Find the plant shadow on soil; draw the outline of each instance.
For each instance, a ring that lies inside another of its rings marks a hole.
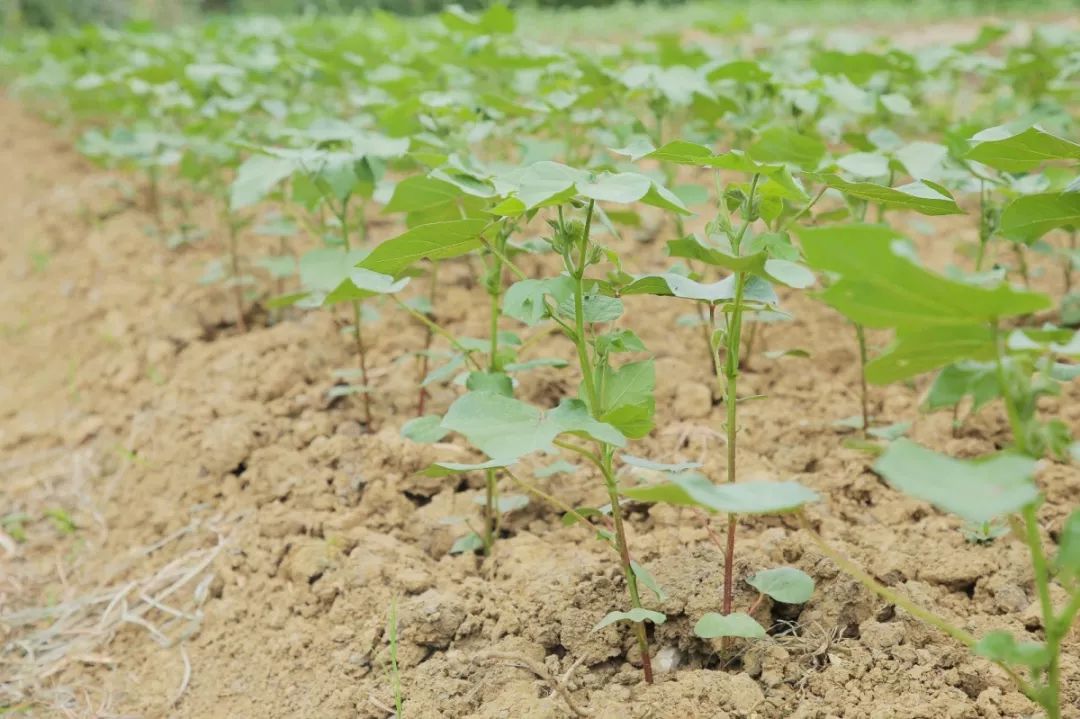
[[[350,366],[349,343],[331,313],[298,314],[240,335],[232,325],[230,297],[193,281],[216,248],[213,241],[171,252],[143,232],[148,217],[136,208],[113,213],[118,197],[106,174],[88,167],[48,128],[5,100],[0,113],[7,172],[0,215],[6,241],[0,253],[0,469],[5,505],[27,513],[27,541],[0,559],[0,616],[48,604],[69,609],[70,638],[41,638],[42,621],[0,625],[2,644],[31,639],[61,652],[32,666],[18,650],[0,654],[2,700],[41,706],[42,716],[123,714],[151,717],[386,717],[392,703],[386,624],[393,599],[399,604],[401,673],[407,717],[644,717],[1020,717],[1033,709],[1002,674],[940,635],[884,605],[822,557],[790,518],[742,520],[736,578],[783,563],[814,576],[818,590],[804,607],[760,605],[757,618],[772,630],[770,640],[736,645],[729,657],[691,632],[696,617],[718,608],[723,561],[695,514],[664,506],[630,506],[631,548],[667,592],[664,602],[648,595],[645,605],[666,612],[669,622],[652,629],[659,678],[654,686],[641,685],[634,641],[626,626],[590,631],[623,598],[622,578],[604,548],[583,527],[563,528],[560,511],[537,498],[507,519],[492,560],[447,554],[463,528],[445,519],[475,512],[480,478],[456,482],[416,476],[431,460],[475,457],[459,445],[417,446],[399,437],[400,425],[414,414],[416,368],[403,356],[423,344],[423,330],[387,304],[372,330],[376,428],[362,427],[355,399],[327,400],[334,369]],[[966,542],[958,522],[897,494],[868,470],[872,458],[841,446],[845,436],[832,422],[858,412],[855,335],[840,317],[807,297],[782,297],[793,322],[768,328],[742,379],[748,393],[769,396],[745,405],[740,446],[743,477],[795,478],[823,495],[809,513],[824,535],[886,583],[961,621],[972,633],[1038,628],[1024,547],[1006,537],[984,547]],[[634,298],[627,315],[651,318],[633,327],[657,356],[658,428],[635,451],[656,460],[702,460],[709,476],[722,477],[721,412],[699,330],[676,323],[688,306]],[[885,421],[914,420],[913,439],[963,458],[990,451],[1009,436],[1003,416],[985,410],[953,438],[949,416],[918,413],[925,377],[912,385],[872,389],[873,411]],[[482,336],[488,320],[465,262],[445,268],[439,320],[460,334]],[[1048,497],[1039,515],[1052,537],[1080,496],[1076,469],[1049,464],[1039,475]],[[604,502],[602,482],[582,471],[541,480],[546,490],[575,506]],[[523,376],[518,396],[546,407],[577,384],[564,370],[544,369]],[[1069,707],[1080,703],[1080,645],[1074,635],[1064,654]],[[184,579],[163,607],[148,605],[131,585],[160,588],[168,577]],[[1074,389],[1046,406],[1080,431],[1080,397]],[[639,242],[629,260],[642,270],[661,266],[662,242]],[[972,235],[974,223],[964,217],[932,221],[935,232]],[[41,515],[55,505],[70,512],[77,529],[66,535]],[[570,345],[555,336],[536,343],[534,356],[567,356]],[[759,351],[806,348],[813,359],[766,360]],[[921,237],[923,253],[936,268],[956,259]],[[429,407],[446,407],[455,390],[435,388]],[[740,580],[736,606],[749,607],[755,594]],[[44,269],[23,250],[32,245],[50,253]],[[1056,272],[1037,281],[1055,293]],[[195,219],[214,215],[195,201]]]

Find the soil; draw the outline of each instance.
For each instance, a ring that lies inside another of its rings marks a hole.
[[[699,515],[663,506],[631,507],[631,548],[666,590],[667,599],[646,598],[669,619],[652,630],[657,683],[642,684],[635,642],[625,626],[591,631],[600,616],[625,606],[625,587],[610,552],[583,527],[562,527],[560,509],[538,498],[508,517],[492,558],[447,553],[464,528],[447,518],[476,515],[480,478],[435,480],[416,475],[433,459],[475,459],[460,442],[421,447],[399,437],[400,426],[415,413],[417,369],[407,353],[423,345],[424,330],[388,304],[370,328],[376,426],[365,428],[357,398],[327,399],[338,369],[354,365],[343,317],[324,312],[290,314],[276,322],[254,311],[239,331],[228,291],[196,282],[222,242],[211,204],[168,187],[209,239],[172,250],[147,231],[154,226],[132,177],[90,167],[55,130],[5,99],[0,104],[3,177],[0,216],[0,516],[22,512],[25,541],[0,546],[0,701],[41,717],[389,717],[394,700],[387,622],[396,611],[401,629],[397,655],[406,717],[541,719],[580,715],[624,719],[1020,718],[1037,712],[999,670],[860,587],[823,556],[794,518],[743,519],[739,530],[737,607],[747,609],[756,597],[744,579],[759,569],[785,564],[807,571],[818,583],[805,607],[761,604],[755,614],[774,636],[728,651],[692,635],[695,618],[719,609],[722,560]],[[741,478],[797,479],[822,495],[808,517],[828,540],[882,581],[978,634],[997,628],[1037,638],[1040,628],[1025,547],[1007,535],[983,546],[966,541],[961,522],[890,490],[869,468],[872,456],[844,446],[851,434],[833,423],[859,411],[854,331],[837,315],[805,295],[785,294],[792,322],[764,328],[742,379],[745,394],[769,397],[743,405],[739,450]],[[722,410],[700,332],[676,322],[693,308],[672,301],[641,299],[629,303],[627,317],[657,357],[658,428],[633,451],[658,460],[702,460],[709,476],[723,477]],[[992,408],[979,413],[953,438],[949,416],[918,411],[926,378],[872,391],[872,410],[881,422],[910,421],[914,440],[959,457],[979,456],[1008,442],[1007,422]],[[444,266],[438,320],[455,332],[482,336],[488,320],[468,263]],[[1045,541],[1053,546],[1065,516],[1080,500],[1080,471],[1047,461],[1037,477],[1048,498],[1039,511]],[[953,239],[974,238],[971,218],[902,219],[935,267],[956,261]],[[574,507],[606,502],[599,478],[585,471],[530,480]],[[569,370],[546,369],[523,375],[518,396],[547,407],[577,386]],[[1075,631],[1065,651],[1066,717],[1080,718],[1080,639]],[[662,242],[618,239],[641,271],[662,264]],[[1067,397],[1045,403],[1080,433],[1080,398],[1074,386]],[[567,342],[552,336],[533,344],[529,357],[571,355]],[[1060,294],[1059,274],[1039,265],[1038,286]],[[769,360],[760,353],[800,347],[812,357]],[[446,408],[457,390],[436,387],[428,406]],[[246,235],[243,246],[257,255],[263,239]],[[166,224],[178,224],[181,209],[167,205]],[[374,228],[377,238],[396,232],[388,223]]]

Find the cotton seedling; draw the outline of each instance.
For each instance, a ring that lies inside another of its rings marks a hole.
[[[703,146],[677,141],[644,156],[676,163],[709,167],[717,171],[718,216],[707,228],[708,242],[691,236],[668,243],[669,254],[731,271],[730,275],[717,282],[705,283],[671,272],[633,278],[619,290],[621,294],[656,294],[691,300],[703,305],[709,318],[711,363],[716,369],[716,380],[724,396],[726,415],[726,482],[730,485],[737,483],[738,391],[744,314],[748,311],[775,310],[779,303],[771,283],[778,283],[793,287],[808,287],[814,280],[812,273],[797,263],[798,254],[784,231],[792,219],[802,215],[817,201],[803,194],[783,165],[758,162],[741,153],[716,154]],[[735,544],[738,520],[737,513],[703,503],[706,509],[726,511],[728,522],[724,548],[724,578],[722,594],[722,616],[733,614]],[[750,182],[721,186],[720,168],[750,173]],[[759,221],[771,231],[758,234],[750,228]],[[787,209],[786,202],[799,202],[796,210]],[[736,224],[731,210],[737,210],[742,220]],[[791,508],[784,499],[779,509]],[[813,493],[805,496],[793,506],[809,499]]]
[[[1028,546],[1044,631],[1043,642],[1019,642],[1006,632],[993,632],[979,639],[885,588],[823,544],[829,554],[869,587],[1004,668],[1027,696],[1055,719],[1061,718],[1061,644],[1080,610],[1075,541],[1066,533],[1061,539],[1057,557],[1050,561],[1044,550],[1036,511],[1042,497],[1034,480],[1037,458],[1047,454],[1066,460],[1076,446],[1062,421],[1041,419],[1036,401],[1041,394],[1055,391],[1057,382],[1075,377],[1073,366],[1057,359],[1080,356],[1080,338],[1074,331],[1042,328],[1001,331],[1002,320],[1027,315],[1050,307],[1049,297],[1000,284],[989,288],[940,277],[919,265],[894,231],[882,226],[802,229],[802,244],[810,265],[840,275],[822,298],[851,319],[897,332],[894,344],[867,366],[870,380],[883,383],[901,380],[959,360],[992,362],[995,385],[1007,415],[1014,445],[1012,450],[974,460],[955,460],[903,439],[892,443],[874,467],[895,488],[978,525],[1011,515],[1015,534]],[[1050,600],[1052,583],[1057,583],[1070,597],[1063,609],[1055,608]],[[1066,527],[1080,522],[1080,514],[1074,513]]]
[[[308,308],[348,302],[352,310],[352,322],[349,327],[356,353],[361,385],[347,385],[348,392],[362,394],[365,423],[370,427],[373,423],[368,372],[367,349],[363,331],[363,300],[376,295],[397,292],[407,284],[408,278],[392,280],[385,274],[356,269],[356,264],[370,252],[354,244],[354,233],[363,242],[368,234],[362,202],[373,195],[383,160],[404,154],[409,142],[342,128],[315,124],[307,131],[295,135],[315,140],[314,146],[298,150],[287,148],[263,148],[240,166],[231,187],[230,206],[234,212],[254,204],[274,191],[278,184],[289,180],[293,199],[323,220],[325,207],[334,222],[320,221],[316,229],[327,246],[309,251],[299,261],[300,292],[274,300],[274,308],[296,304]]]
[[[979,254],[975,271],[981,270],[985,245],[996,235],[1011,243],[1025,284],[1031,285],[1026,253],[1029,248],[1039,248],[1048,253],[1060,255],[1066,294],[1071,288],[1073,267],[1075,260],[1075,233],[1080,224],[1080,194],[1075,171],[1080,165],[1080,144],[1048,132],[1037,126],[1025,127],[998,126],[975,133],[965,145],[963,157],[969,170],[982,183],[981,202],[985,219],[981,222]],[[1056,249],[1041,240],[1049,231],[1065,229],[1071,239],[1063,248]],[[988,198],[987,185],[1006,198],[993,205]]]

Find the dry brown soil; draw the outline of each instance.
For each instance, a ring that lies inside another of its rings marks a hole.
[[[246,334],[236,329],[227,292],[195,282],[221,242],[209,205],[190,197],[192,217],[212,232],[202,244],[171,250],[147,233],[151,218],[125,188],[138,180],[88,166],[55,130],[6,99],[0,105],[0,514],[25,513],[25,542],[0,545],[0,700],[37,717],[389,717],[393,698],[386,625],[393,605],[401,618],[399,656],[406,717],[541,719],[582,715],[610,718],[1020,718],[1036,713],[999,670],[870,594],[826,560],[792,518],[746,519],[740,525],[737,604],[745,610],[755,598],[744,578],[760,569],[787,563],[814,576],[818,590],[804,607],[760,605],[756,617],[776,635],[722,654],[719,645],[694,638],[691,628],[701,613],[718,610],[722,562],[698,515],[662,506],[634,506],[629,517],[633,551],[667,589],[667,600],[647,602],[670,618],[652,633],[659,681],[644,686],[627,628],[590,629],[608,611],[625,608],[623,581],[608,550],[583,527],[563,528],[559,509],[538,498],[508,519],[492,559],[447,554],[461,528],[445,519],[475,513],[480,483],[416,477],[431,459],[470,459],[463,445],[416,446],[398,437],[401,424],[414,412],[416,369],[405,353],[422,345],[423,331],[391,305],[371,327],[377,427],[365,428],[356,398],[327,400],[336,369],[354,364],[341,316],[299,313],[269,326],[265,314],[252,313]],[[746,394],[768,395],[744,406],[739,448],[743,477],[796,478],[823,496],[808,514],[825,537],[883,581],[978,634],[997,628],[1038,637],[1039,624],[1024,547],[1008,536],[983,546],[966,542],[959,521],[890,490],[870,469],[870,456],[842,445],[849,436],[832,423],[858,411],[857,369],[853,331],[840,317],[806,296],[785,296],[793,322],[767,329],[742,379]],[[675,322],[689,308],[669,300],[631,302],[627,319],[657,355],[659,426],[634,452],[661,460],[702,459],[710,476],[722,477],[721,414],[700,333]],[[914,439],[961,458],[986,453],[1008,441],[1006,421],[993,409],[976,416],[954,439],[949,417],[918,412],[927,379],[872,390],[873,410],[883,422],[912,421]],[[472,267],[462,261],[445,267],[437,320],[456,332],[483,336],[487,317]],[[1037,477],[1049,498],[1038,514],[1051,547],[1065,516],[1080,498],[1077,469],[1046,463]],[[937,240],[915,233],[927,226],[902,218],[937,267],[953,260],[954,239],[972,236],[971,217],[933,223]],[[582,471],[534,481],[572,506],[605,502],[597,476]],[[571,371],[550,369],[523,376],[520,397],[548,406],[577,387]],[[1073,634],[1064,668],[1069,718],[1080,717],[1080,640]],[[659,267],[662,242],[620,241],[635,270]],[[1080,405],[1075,394],[1045,405],[1080,432]],[[528,356],[569,356],[569,345],[554,336],[533,344]],[[762,350],[809,349],[813,359],[764,359]],[[440,387],[429,402],[444,409],[458,390]],[[1059,293],[1058,275],[1047,270],[1038,284]],[[165,219],[176,225],[180,211],[170,205]],[[255,253],[261,240],[246,236],[244,246]]]

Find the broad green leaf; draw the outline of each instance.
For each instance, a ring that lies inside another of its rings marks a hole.
[[[466,387],[471,391],[478,391],[490,392],[508,397],[513,397],[513,382],[507,374],[499,372],[475,371],[469,373],[466,382]]]
[[[850,182],[834,174],[822,174],[818,179],[829,186],[845,194],[874,203],[883,205],[888,209],[904,209],[911,210],[927,215],[965,214],[945,188],[927,180],[920,181],[897,187],[891,187],[868,182]]]
[[[400,212],[414,212],[428,210],[451,203],[461,195],[460,190],[452,184],[427,176],[419,175],[404,179],[396,185],[390,200],[383,209],[384,214]]]
[[[840,158],[835,162],[839,167],[847,172],[862,178],[873,178],[887,176],[889,172],[889,164],[887,158],[877,153],[861,152],[855,152]]]
[[[976,655],[1007,664],[1024,666],[1037,670],[1045,668],[1050,662],[1050,654],[1045,644],[1041,642],[1017,642],[1011,633],[1004,631],[994,631],[987,634],[975,644],[972,650]]]
[[[582,307],[584,321],[589,324],[611,322],[621,317],[624,311],[623,303],[617,298],[595,293],[590,293],[583,296]],[[563,298],[558,307],[558,313],[563,317],[572,319],[575,315],[575,301],[573,296]]]
[[[749,584],[760,592],[779,602],[790,604],[801,604],[806,602],[811,598],[815,585],[813,579],[808,575],[800,570],[790,567],[781,567],[757,572],[747,580]]]
[[[332,292],[348,279],[357,262],[361,261],[367,254],[367,250],[357,250],[345,251],[333,248],[318,248],[305,253],[299,261],[299,272],[301,285],[307,290],[328,293]]]
[[[622,489],[621,494],[631,499],[646,502],[662,502],[679,506],[694,506],[716,512],[744,514],[773,514],[795,510],[810,502],[817,501],[819,495],[795,482],[756,481],[717,485],[694,471],[672,477],[669,482]]]
[[[1004,127],[996,127],[982,131],[971,138],[973,145],[967,152],[965,157],[1007,172],[1024,172],[1032,170],[1047,161],[1070,160],[1080,160],[1080,144],[1050,134],[1037,127],[1031,127],[1014,134]]]
[[[501,459],[518,458],[536,451],[554,452],[553,440],[559,435],[565,433],[581,434],[619,447],[625,445],[625,437],[610,425],[597,421],[590,416],[583,402],[565,398],[556,409],[545,411],[519,400],[499,394],[481,391],[464,394],[452,404],[443,419],[442,426],[465,436],[472,444],[491,457]]]
[[[1064,192],[1021,196],[1007,205],[1001,215],[999,229],[1005,237],[1014,240],[1030,243],[1052,230],[1059,228],[1080,228],[1080,192]]]
[[[694,626],[694,634],[700,638],[707,639],[726,637],[735,637],[755,639],[764,639],[767,635],[764,628],[751,616],[742,612],[733,612],[726,615],[710,612],[702,616]]]
[[[230,189],[230,207],[234,212],[262,201],[277,184],[290,176],[295,170],[294,162],[288,159],[260,154],[250,156],[241,164]]]
[[[415,442],[425,444],[438,442],[450,432],[441,426],[442,417],[435,415],[426,415],[411,419],[403,425],[401,432],[402,436]]]
[[[823,142],[815,138],[799,133],[792,129],[782,126],[773,126],[760,133],[749,149],[750,156],[755,160],[768,163],[791,163],[805,170],[811,171],[817,168],[826,153],[826,148]]]
[[[484,220],[468,219],[432,223],[414,227],[403,234],[380,243],[358,266],[382,274],[397,277],[412,264],[422,259],[445,259],[465,254],[482,245],[481,234],[488,224]]]
[[[887,384],[912,377],[961,360],[987,361],[994,358],[995,350],[992,331],[988,325],[979,324],[952,326],[934,326],[923,328],[905,326],[898,329],[895,341],[887,350],[870,361],[866,367],[867,380],[875,384]]]
[[[732,275],[717,282],[704,284],[674,273],[641,276],[620,290],[622,295],[647,294],[671,296],[722,305],[733,302],[736,294],[736,276]],[[743,298],[744,305],[754,307],[776,307],[780,301],[769,283],[755,276],[751,276],[747,281],[744,289]]]
[[[577,187],[578,191],[582,196],[599,201],[606,201],[624,203],[630,203],[638,201],[651,189],[652,182],[648,177],[635,173],[621,173],[615,174],[605,173],[598,176],[592,181],[578,182]]]
[[[940,509],[956,514],[967,521],[981,523],[1006,514],[1014,513],[1037,502],[1040,494],[1033,480],[1036,462],[1032,458],[1010,453],[1000,454],[978,460],[959,460],[934,452],[904,438],[892,443],[873,468],[897,489],[916,498],[929,502]]]
[[[840,227],[803,228],[798,231],[808,263],[814,268],[839,274],[842,278],[821,294],[824,300],[853,320],[870,327],[904,327],[934,325],[986,324],[998,318],[1031,313],[1050,306],[1050,299],[1041,294],[1017,291],[1005,285],[987,288],[947,279],[916,264],[899,235],[889,228],[878,225],[851,225]]]
[[[600,409],[600,420],[613,426],[628,438],[635,439],[646,436],[653,428],[655,403],[653,392],[655,385],[655,373],[652,359],[638,362],[629,363],[617,369],[606,367],[599,375],[601,384]]]
[[[641,623],[645,621],[649,621],[658,625],[663,624],[666,620],[666,615],[660,612],[639,608],[635,608],[625,612],[614,611],[609,613],[594,627],[592,631],[598,631],[619,621],[627,621]]]

